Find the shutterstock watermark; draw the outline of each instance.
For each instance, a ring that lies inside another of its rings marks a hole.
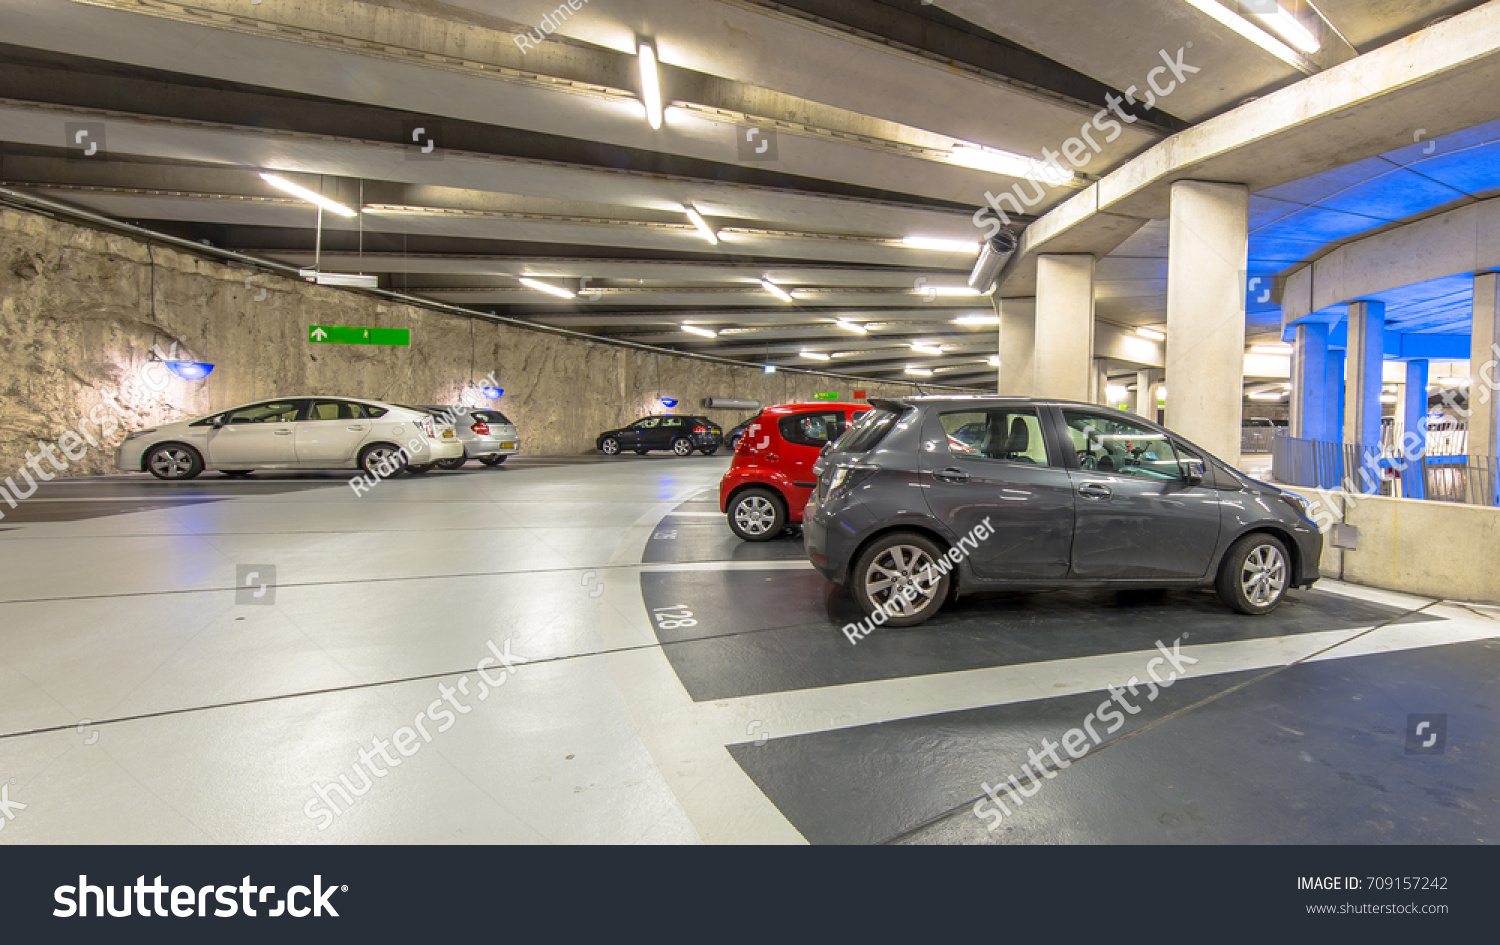
[[[987,191],[984,198],[988,206],[977,210],[972,217],[975,226],[985,230],[984,240],[992,238],[1011,223],[1011,214],[1021,216],[1047,198],[1046,185],[1061,187],[1075,180],[1075,171],[1083,171],[1102,153],[1104,145],[1114,142],[1124,131],[1124,126],[1138,121],[1139,117],[1126,112],[1122,106],[1125,102],[1136,103],[1139,87],[1131,85],[1122,96],[1112,92],[1106,94],[1106,105],[1080,127],[1079,134],[1066,140],[1058,150],[1043,148],[1043,159],[1033,162],[1037,177],[1030,180],[1033,192],[1028,194],[1024,182],[1017,182],[1011,190],[997,195]],[[1185,61],[1190,42],[1173,54],[1164,49],[1159,53],[1163,63],[1147,72],[1143,103],[1147,109],[1153,108],[1202,70]],[[1066,160],[1072,169],[1062,167],[1059,159]],[[1095,136],[1096,132],[1103,136],[1103,145]]]
[[[304,814],[317,822],[317,830],[322,831],[371,790],[376,782],[386,777],[406,759],[415,755],[438,734],[448,731],[456,725],[458,717],[472,712],[474,707],[459,697],[472,695],[483,702],[516,672],[516,667],[529,661],[510,652],[511,641],[507,639],[501,647],[487,640],[488,655],[479,660],[474,670],[480,681],[478,694],[470,694],[468,675],[459,676],[456,687],[440,682],[437,687],[438,697],[414,717],[412,725],[399,728],[388,738],[373,737],[370,748],[358,750],[358,760],[352,767],[354,779],[345,773],[326,785],[314,780],[311,787],[315,796],[304,805]],[[343,809],[334,800],[335,795],[344,802]],[[434,723],[435,729],[429,730],[428,722]],[[399,757],[390,754],[392,746]]]
[[[986,830],[995,831],[1007,816],[1014,815],[1007,803],[1020,807],[1029,798],[1037,794],[1046,780],[1050,780],[1101,743],[1103,737],[1119,731],[1125,724],[1127,715],[1137,715],[1143,710],[1128,697],[1140,698],[1139,687],[1147,687],[1146,702],[1153,702],[1180,677],[1186,675],[1186,667],[1200,661],[1180,653],[1180,636],[1170,649],[1159,640],[1156,645],[1160,655],[1154,656],[1146,663],[1146,673],[1152,681],[1144,682],[1134,675],[1121,687],[1107,686],[1110,697],[1099,704],[1083,721],[1081,727],[1070,728],[1057,743],[1043,737],[1041,751],[1028,749],[1029,763],[1022,766],[1021,777],[1014,774],[995,787],[986,782],[980,786],[987,797],[976,802],[972,808],[975,816],[988,821]],[[1156,670],[1165,664],[1172,668],[1164,679]],[[1105,727],[1102,736],[1095,726],[1096,721]],[[1069,756],[1066,760],[1057,753],[1060,747]]]
[[[8,782],[0,783],[0,831],[4,830],[8,823],[15,820],[17,812],[26,810],[28,805],[11,799],[9,795],[9,788],[16,784],[16,779],[12,778]]]
[[[899,585],[885,602],[877,607],[874,613],[858,623],[846,624],[841,630],[851,643],[855,644],[894,617],[900,617],[921,597],[930,596],[937,583],[978,547],[979,543],[994,535],[990,517],[986,517],[983,522],[963,537],[945,554],[923,568],[921,575],[901,575]],[[925,591],[921,582],[925,582]]]
[[[512,39],[525,55],[538,44],[543,42],[554,33],[575,13],[581,10],[588,0],[566,0],[555,9],[545,14],[538,27],[529,29],[524,33],[514,37]]]

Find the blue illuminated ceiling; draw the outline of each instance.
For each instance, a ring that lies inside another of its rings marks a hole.
[[[1253,194],[1250,203],[1250,269],[1251,287],[1247,306],[1251,331],[1279,326],[1280,310],[1263,289],[1278,274],[1301,262],[1317,258],[1346,241],[1395,224],[1500,194],[1500,123],[1496,121],[1431,140],[1419,140],[1407,147]],[[1461,274],[1387,292],[1372,298],[1386,303],[1389,328],[1396,331],[1468,334],[1472,301],[1472,278]],[[1331,321],[1343,316],[1344,306],[1334,306],[1319,313]]]

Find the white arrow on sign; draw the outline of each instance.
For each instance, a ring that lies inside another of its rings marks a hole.
[[[326,339],[328,336],[327,332],[321,327],[314,327],[311,332],[311,339],[319,341]]]

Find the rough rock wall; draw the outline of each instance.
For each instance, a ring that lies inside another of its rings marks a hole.
[[[701,409],[703,397],[749,398],[767,404],[808,399],[819,390],[851,395],[852,382],[821,376],[743,368],[468,319],[236,267],[180,250],[23,211],[0,207],[0,479],[17,468],[40,442],[54,443],[100,406],[120,427],[68,466],[65,475],[110,472],[113,449],[128,431],[275,396],[327,394],[409,403],[451,403],[492,369],[506,393],[498,406],[518,424],[525,453],[562,454],[590,451],[597,433],[662,409],[658,397],[677,398],[679,410],[707,414],[728,428],[745,417],[745,412]],[[410,328],[411,348],[308,344],[307,327],[314,324]],[[215,371],[203,382],[173,378],[148,359],[153,348],[168,356],[212,362]],[[869,382],[862,385],[873,397],[913,393],[912,385]]]

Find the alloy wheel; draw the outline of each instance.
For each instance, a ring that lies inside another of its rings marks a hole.
[[[152,471],[162,478],[168,479],[184,478],[193,467],[193,458],[187,450],[182,448],[169,448],[155,452],[150,459],[150,467]]]
[[[1246,599],[1255,606],[1262,607],[1276,602],[1284,592],[1286,584],[1286,560],[1280,550],[1268,543],[1255,547],[1246,558],[1241,577],[1241,583]]]
[[[777,517],[777,511],[769,500],[759,495],[753,495],[738,501],[734,512],[736,524],[747,534],[756,536],[763,535],[772,528]]]
[[[870,600],[893,616],[909,616],[919,613],[933,605],[941,578],[936,569],[934,559],[923,549],[912,545],[898,544],[887,549],[872,560],[864,577],[865,589]],[[911,588],[917,596],[909,601],[902,593],[905,588]]]

